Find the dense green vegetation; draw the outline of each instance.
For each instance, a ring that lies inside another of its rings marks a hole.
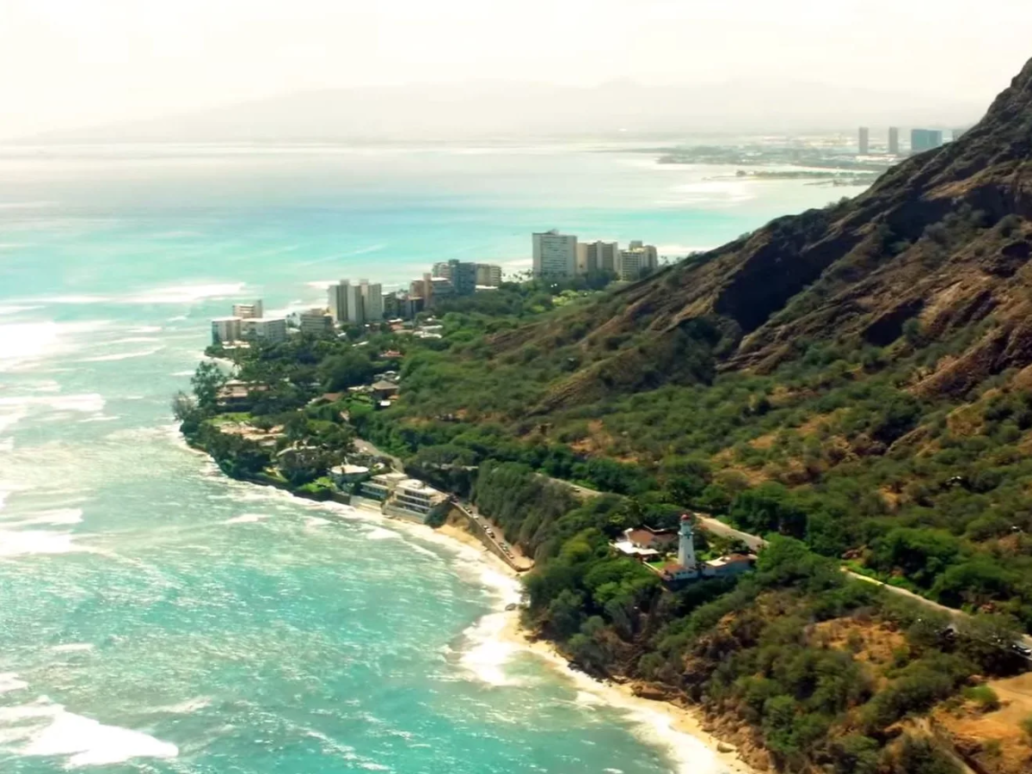
[[[608,542],[638,518],[634,501],[612,495],[579,502],[566,490],[520,464],[488,462],[481,466],[473,491],[479,507],[503,528],[507,538],[534,552],[539,568],[527,578],[528,623],[564,649],[579,667],[597,674],[622,674],[662,685],[670,697],[685,696],[753,727],[784,771],[804,771],[810,763],[830,764],[835,772],[953,771],[950,763],[918,739],[885,748],[894,735],[888,729],[907,716],[924,713],[962,688],[971,674],[1004,674],[1021,668],[1021,660],[1005,649],[985,645],[1015,637],[1017,628],[994,617],[965,624],[954,639],[944,636],[948,620],[891,597],[875,586],[846,579],[835,561],[813,554],[801,541],[778,536],[760,557],[757,574],[739,579],[708,579],[672,593],[665,593],[656,575],[633,560],[613,557]],[[874,640],[894,631],[900,644],[884,662],[856,657],[869,644],[857,633],[867,631]],[[846,620],[857,639],[835,647],[823,624]],[[989,688],[975,691],[983,700]]]
[[[678,330],[662,351],[633,337],[583,339],[583,315],[561,309],[526,325],[505,317],[490,323],[460,315],[447,316],[443,343],[412,351],[402,364],[403,399],[390,411],[368,417],[358,430],[397,456],[470,466],[491,459],[523,463],[550,476],[641,499],[645,509],[663,503],[721,514],[748,531],[794,536],[825,556],[850,559],[859,570],[957,607],[976,609],[990,603],[1032,627],[1032,463],[1025,451],[1032,431],[1032,394],[1014,387],[1007,372],[960,399],[920,399],[906,388],[926,368],[983,335],[976,325],[948,341],[915,344],[910,330],[886,348],[819,342],[794,341],[796,355],[770,374],[715,373],[715,331],[702,322]],[[571,406],[562,397],[573,390],[578,396]]]
[[[235,352],[237,378],[250,385],[251,406],[233,415],[218,403],[223,370],[203,364],[195,377],[193,400],[180,395],[174,407],[188,437],[208,450],[230,475],[274,478],[315,497],[327,492],[326,470],[346,457],[356,433],[399,457],[422,478],[471,498],[538,564],[527,580],[527,624],[554,641],[584,670],[641,679],[747,725],[784,771],[803,771],[815,764],[833,771],[887,774],[951,772],[951,764],[916,736],[897,738],[898,723],[968,689],[970,701],[987,706],[987,693],[970,694],[969,676],[1009,674],[1025,664],[1007,645],[1032,621],[1032,502],[1021,444],[1032,423],[1032,400],[1002,379],[959,401],[921,399],[905,388],[914,373],[961,344],[944,342],[933,356],[902,334],[892,350],[796,341],[797,355],[769,374],[717,373],[721,331],[706,320],[685,324],[660,343],[634,335],[596,336],[586,345],[583,309],[604,315],[613,298],[570,293],[562,304],[535,301],[538,288],[457,301],[441,315],[442,340],[381,331],[359,337],[294,338],[287,344]],[[630,525],[672,526],[688,506],[719,514],[746,531],[773,537],[754,574],[740,579],[705,580],[671,593],[646,566],[611,554],[609,542]],[[844,560],[852,568],[981,615],[946,638],[947,621],[885,595],[877,586],[848,580],[840,570]],[[381,411],[370,398],[345,392],[388,367],[400,367],[402,391],[398,404]],[[890,658],[859,658],[872,647],[864,632],[899,638]],[[554,478],[581,484],[602,493],[584,500]],[[264,441],[226,430],[233,425],[272,436]],[[844,642],[829,634],[832,624],[850,631]],[[400,362],[379,357],[389,349],[403,352]]]

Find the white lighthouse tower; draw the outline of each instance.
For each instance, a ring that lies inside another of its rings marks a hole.
[[[697,571],[697,564],[694,544],[693,525],[693,517],[689,514],[685,514],[681,516],[679,532],[679,540],[678,563],[687,570],[692,571]]]

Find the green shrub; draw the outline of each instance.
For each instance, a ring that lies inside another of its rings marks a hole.
[[[973,686],[975,687],[966,688],[963,692],[964,697],[969,701],[976,703],[981,711],[986,712],[994,711],[1000,708],[1000,699],[994,690],[990,687],[986,685]]]

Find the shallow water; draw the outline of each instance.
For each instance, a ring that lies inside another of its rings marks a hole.
[[[227,313],[231,300],[263,295],[268,308],[292,308],[321,301],[320,282],[347,276],[404,284],[434,261],[455,258],[525,265],[530,231],[555,226],[589,237],[654,240],[672,252],[719,243],[782,212],[825,203],[843,192],[796,184],[705,180],[714,171],[656,166],[645,156],[553,147],[497,150],[365,149],[361,152],[181,148],[0,150],[0,771],[33,774],[83,767],[105,772],[470,772],[702,772],[719,770],[707,752],[666,731],[657,717],[608,706],[588,689],[498,639],[499,609],[519,592],[474,552],[424,531],[337,506],[321,506],[225,479],[206,458],[185,448],[172,425],[168,405],[171,392],[185,387],[208,339],[208,318]]]

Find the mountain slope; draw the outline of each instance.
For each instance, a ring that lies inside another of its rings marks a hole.
[[[925,394],[959,393],[1008,368],[1024,368],[1032,362],[1032,271],[1027,268],[1032,243],[1032,62],[994,102],[984,119],[957,142],[912,158],[887,172],[870,190],[854,200],[776,220],[748,236],[631,287],[611,301],[585,311],[573,328],[589,331],[578,344],[586,352],[605,350],[600,342],[627,335],[658,341],[692,321],[704,320],[722,333],[717,351],[720,369],[768,372],[804,351],[809,343],[829,340],[884,348],[899,340],[907,327],[926,345],[946,339],[989,318],[993,322],[980,338],[924,374],[913,388]],[[580,373],[569,378],[546,404],[548,409],[598,397],[589,377]],[[536,338],[555,344],[554,331],[547,323],[534,330],[504,335],[495,340],[500,351]]]

